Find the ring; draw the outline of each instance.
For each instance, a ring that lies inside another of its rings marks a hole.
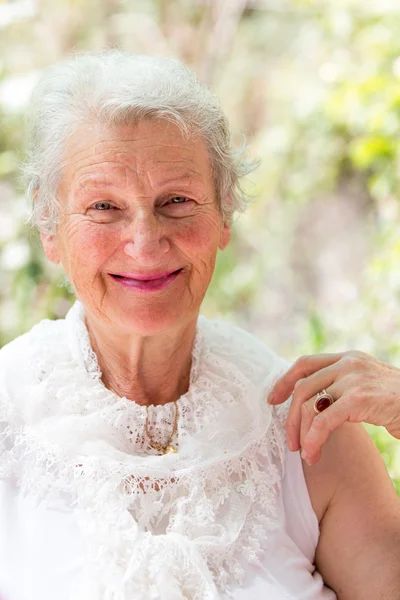
[[[335,402],[334,398],[324,390],[321,391],[323,392],[318,393],[316,399],[314,403],[314,409],[316,413],[319,413],[323,411],[330,406]]]

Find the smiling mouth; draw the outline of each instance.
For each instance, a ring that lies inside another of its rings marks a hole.
[[[128,275],[124,275],[110,274],[113,278],[123,280],[138,282],[140,283],[159,282],[166,280],[182,271],[182,268],[175,271],[169,273],[160,277],[154,277],[154,276],[147,278],[142,277],[138,278],[132,277]]]
[[[123,275],[110,274],[114,281],[126,289],[133,291],[144,293],[147,292],[155,292],[169,286],[177,278],[183,270],[183,268],[163,276],[149,279],[137,279],[127,274]]]

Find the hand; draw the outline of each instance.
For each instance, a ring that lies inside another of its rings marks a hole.
[[[269,404],[282,404],[293,392],[293,397],[286,424],[289,450],[296,451],[302,448],[302,456],[310,465],[319,461],[322,447],[332,432],[347,421],[355,423],[362,422],[384,426],[395,438],[400,439],[400,370],[361,352],[352,351],[336,354],[323,354],[300,357],[274,385],[268,397]],[[334,398],[335,402],[321,413],[317,414],[314,409],[314,404],[317,394],[324,390]]]

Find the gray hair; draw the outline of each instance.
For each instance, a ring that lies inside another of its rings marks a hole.
[[[62,174],[62,158],[66,142],[79,126],[97,123],[108,125],[117,125],[154,117],[174,121],[185,135],[195,133],[203,139],[208,150],[215,183],[217,201],[225,222],[230,223],[234,212],[244,210],[248,200],[240,184],[241,177],[252,171],[257,164],[245,161],[243,157],[245,145],[238,149],[233,149],[228,122],[217,99],[180,60],[170,58],[128,54],[117,50],[109,50],[97,54],[89,53],[78,54],[75,58],[55,65],[46,71],[33,92],[28,119],[27,157],[22,169],[28,195],[32,203],[31,221],[42,233],[54,234],[59,217],[58,189]]]

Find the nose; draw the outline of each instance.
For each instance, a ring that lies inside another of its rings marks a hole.
[[[169,251],[170,247],[168,239],[166,238],[165,231],[157,216],[146,211],[146,213],[136,214],[128,229],[127,236],[124,242],[124,251],[127,256],[144,265],[151,265],[158,264],[165,254]]]

